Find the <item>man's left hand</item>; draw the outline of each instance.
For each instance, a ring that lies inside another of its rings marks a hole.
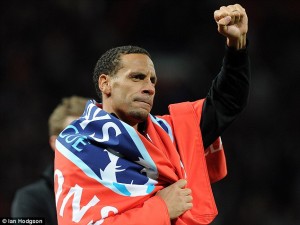
[[[230,47],[235,47],[236,49],[240,49],[245,48],[246,44],[246,35],[248,31],[248,18],[245,10],[241,5],[237,4],[233,5],[224,6],[220,7],[220,9],[215,11],[214,14],[214,18],[217,23],[218,27],[218,32],[226,37],[227,37],[227,45]]]

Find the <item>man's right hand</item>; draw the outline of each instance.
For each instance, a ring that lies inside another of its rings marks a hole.
[[[186,211],[192,208],[193,207],[192,200],[193,199],[191,193],[192,193],[191,189],[185,187],[187,183],[187,181],[183,179],[181,179],[173,184],[159,191],[156,195],[162,198],[165,202],[167,206],[170,218],[170,219],[174,219],[181,215]]]

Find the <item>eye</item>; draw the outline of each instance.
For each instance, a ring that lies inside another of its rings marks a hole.
[[[136,78],[142,80],[144,79],[145,75],[141,74],[137,75],[136,74]]]
[[[145,79],[146,76],[143,74],[134,74],[130,77],[134,80],[141,80]]]
[[[156,81],[156,77],[151,77],[150,79],[152,84],[156,84],[157,80]]]

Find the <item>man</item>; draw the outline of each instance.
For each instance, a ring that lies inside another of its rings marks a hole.
[[[215,10],[214,17],[218,26],[218,31],[227,38],[226,42],[227,48],[221,71],[214,81],[206,98],[193,102],[174,104],[169,106],[170,115],[154,116],[150,114],[153,103],[157,78],[153,63],[148,52],[141,48],[133,46],[124,46],[111,49],[102,55],[96,65],[93,78],[97,92],[102,98],[101,104],[91,100],[87,105],[84,114],[65,129],[59,136],[56,143],[55,169],[55,186],[57,211],[59,224],[134,224],[138,225],[159,224],[208,224],[213,220],[217,212],[210,184],[226,176],[226,166],[223,149],[219,137],[246,105],[249,88],[249,65],[246,44],[246,36],[248,28],[248,20],[245,10],[237,4]]]
[[[46,224],[53,225],[57,224],[57,220],[55,204],[54,187],[53,172],[54,174],[53,161],[43,173],[41,178],[35,182],[24,187],[18,190],[12,203],[12,208],[11,213],[12,217],[39,217],[45,219]],[[74,120],[78,118],[83,112],[86,103],[88,99],[82,97],[74,96],[63,98],[61,103],[56,107],[50,116],[48,121],[49,133],[49,142],[50,146],[54,151],[55,147],[55,141],[59,133],[69,124]]]

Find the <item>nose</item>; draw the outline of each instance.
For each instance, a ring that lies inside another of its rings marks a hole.
[[[155,93],[155,84],[150,80],[148,80],[145,85],[144,89],[143,89],[142,93],[150,95],[154,95]]]

